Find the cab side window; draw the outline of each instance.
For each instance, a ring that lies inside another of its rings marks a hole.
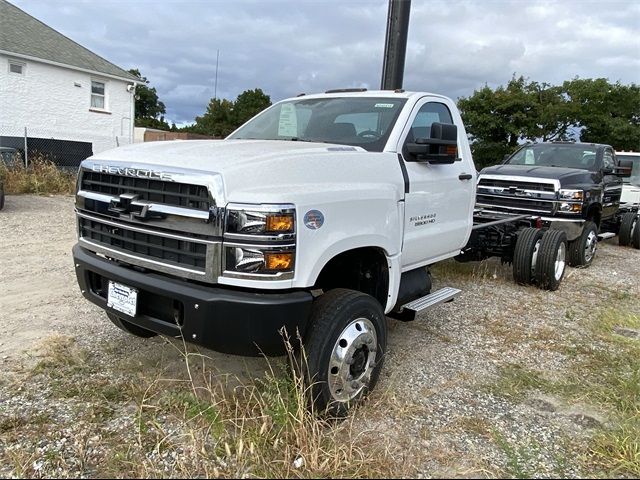
[[[430,138],[431,126],[434,122],[449,124],[454,124],[452,116],[447,106],[441,103],[435,102],[428,102],[421,107],[412,123],[411,128],[408,133],[404,143],[403,152],[405,159],[408,154],[406,147],[407,143],[413,143],[416,139],[423,138]]]
[[[603,156],[603,168],[606,170],[613,170],[615,167],[615,163],[614,161],[612,152],[608,150],[605,150]]]
[[[450,124],[454,123],[453,122],[451,114],[447,106],[441,103],[429,102],[422,106],[416,116],[412,124],[409,134],[413,139],[430,137],[431,125],[435,122]]]

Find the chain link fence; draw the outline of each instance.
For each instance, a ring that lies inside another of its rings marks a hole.
[[[26,126],[14,126],[0,125],[0,158],[7,166],[11,166],[18,162],[22,162],[26,168],[35,160],[47,160],[52,162],[60,169],[70,171],[76,171],[82,161],[95,153],[129,143],[130,137],[124,137],[112,135],[102,135],[89,132],[71,133],[62,133],[54,129],[33,128]]]

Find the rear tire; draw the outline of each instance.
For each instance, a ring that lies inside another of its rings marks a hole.
[[[631,242],[632,246],[636,249],[640,249],[640,217],[636,217],[636,221],[633,229],[631,235]]]
[[[387,339],[387,324],[384,312],[378,301],[369,295],[356,291],[344,289],[335,289],[324,294],[314,301],[310,325],[304,344],[307,364],[302,366],[305,379],[310,388],[313,401],[317,411],[337,417],[344,417],[352,405],[358,402],[375,387],[383,362]]]
[[[143,328],[129,322],[111,313],[107,313],[108,318],[110,319],[112,323],[122,330],[128,333],[137,337],[144,338],[151,338],[157,335],[157,333]]]
[[[637,221],[638,215],[633,212],[626,212],[622,217],[618,237],[619,235],[619,246],[629,246],[632,241],[632,235],[634,232]]]
[[[587,267],[591,265],[596,254],[598,240],[596,223],[589,221],[584,224],[581,235],[576,239],[569,243],[568,250],[568,264],[573,267]]]
[[[535,275],[535,268],[541,240],[544,232],[536,228],[526,228],[521,230],[518,236],[514,252],[513,267],[513,276],[516,283],[523,285],[528,285],[534,282]]]
[[[559,230],[549,229],[544,234],[540,246],[535,273],[537,283],[540,288],[553,291],[557,290],[562,280],[566,268],[567,246],[567,241],[566,234]]]

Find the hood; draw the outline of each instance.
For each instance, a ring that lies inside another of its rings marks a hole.
[[[233,202],[264,203],[293,201],[292,196],[306,193],[348,188],[349,183],[358,182],[359,186],[373,186],[399,189],[403,184],[402,174],[397,165],[396,154],[369,152],[359,147],[330,144],[288,141],[248,140],[202,140],[180,141],[151,142],[125,146],[99,153],[87,159],[87,163],[113,162],[123,166],[147,167],[157,171],[178,172],[183,171],[190,176],[197,175],[221,176],[223,185],[222,198],[217,199],[220,203]],[[390,155],[394,161],[389,161]]]
[[[594,183],[596,180],[597,173],[582,169],[555,167],[532,166],[524,165],[512,165],[507,164],[484,168],[480,173],[482,175],[494,175],[515,176],[550,179],[559,180],[562,186],[586,184]]]

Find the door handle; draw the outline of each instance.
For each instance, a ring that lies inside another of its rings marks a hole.
[[[471,180],[473,177],[473,175],[471,174],[462,173],[464,174],[460,174],[458,178],[461,180]]]

